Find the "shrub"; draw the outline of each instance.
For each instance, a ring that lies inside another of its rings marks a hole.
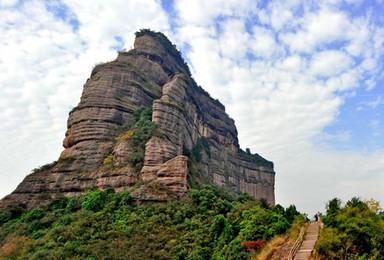
[[[336,259],[342,256],[342,242],[340,237],[336,229],[332,228],[324,228],[320,231],[320,235],[318,240],[316,244],[316,251],[321,255],[326,258],[331,259]]]
[[[44,214],[44,213],[43,209],[38,208],[25,213],[22,217],[21,220],[23,221],[30,222],[34,220],[37,220],[43,218]]]
[[[4,212],[0,212],[0,225],[1,225],[11,220],[19,218],[25,211],[25,209],[23,205],[19,204],[20,205],[16,205],[9,208],[5,211]]]
[[[104,159],[103,164],[104,165],[112,165],[114,161],[114,156],[115,155],[111,154],[109,155]]]
[[[297,210],[295,205],[291,205],[287,208],[286,209],[284,215],[286,218],[290,223],[294,222],[295,218],[298,216],[300,216],[300,214]]]
[[[152,120],[152,107],[141,107],[134,111],[135,123],[127,130],[122,134],[118,135],[114,140],[121,141],[126,141],[130,143],[130,145],[134,152],[129,161],[133,165],[138,172],[142,168],[143,162],[144,157],[145,145],[149,140],[155,133],[157,126]]]
[[[135,132],[132,130],[128,130],[128,131],[120,135],[115,138],[116,140],[117,141],[128,140],[134,136]]]
[[[193,159],[197,162],[201,162],[202,158],[202,151],[204,151],[210,158],[211,154],[209,143],[209,139],[204,137],[202,137],[198,139],[196,144],[194,148],[192,149],[192,153]]]
[[[107,197],[107,193],[104,191],[100,190],[96,190],[88,193],[86,199],[82,204],[82,208],[88,210],[90,210],[96,212],[101,210],[104,208]]]
[[[143,161],[144,159],[142,154],[140,153],[134,153],[130,158],[130,163],[137,169],[135,170],[139,170],[141,169],[143,165]]]
[[[262,247],[266,242],[266,240],[258,240],[256,241],[251,241],[243,242],[242,245],[244,247],[248,250],[246,251],[255,251]]]
[[[228,244],[226,251],[224,254],[224,258],[222,259],[234,260],[249,259],[246,249],[242,246],[242,243],[239,237],[237,237]]]
[[[55,166],[57,165],[58,161],[54,161],[54,162],[43,165],[33,169],[32,171],[32,175],[33,174],[44,172],[50,170]]]
[[[271,167],[273,167],[273,162],[267,160],[258,154],[251,154],[251,152],[249,149],[246,151],[241,150],[243,149],[239,149],[239,156],[246,160],[248,160],[252,162],[256,163],[259,165]]]

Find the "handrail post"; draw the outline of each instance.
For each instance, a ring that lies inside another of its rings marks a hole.
[[[297,251],[302,243],[303,242],[304,232],[304,227],[302,227],[300,233],[300,234],[298,238],[291,249],[288,257],[288,260],[293,260],[294,256],[296,255]]]

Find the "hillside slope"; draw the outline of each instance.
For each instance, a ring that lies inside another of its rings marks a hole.
[[[91,190],[78,197],[64,198],[46,207],[25,212],[14,206],[10,211],[0,212],[0,259],[6,259],[237,259],[249,259],[256,247],[250,247],[246,241],[253,241],[259,244],[263,244],[277,234],[286,233],[298,213],[292,206],[285,210],[280,205],[269,207],[247,195],[241,195],[236,198],[212,186],[205,186],[198,190],[190,189],[187,199],[168,202],[139,205],[134,202],[128,191],[116,192],[112,189],[100,190]]]

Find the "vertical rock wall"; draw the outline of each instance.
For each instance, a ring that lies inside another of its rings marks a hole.
[[[183,74],[179,74],[163,87],[161,98],[153,101],[153,120],[158,126],[158,130],[162,137],[152,137],[146,146],[144,166],[141,172],[144,179],[155,181],[159,180],[159,167],[172,164],[173,160],[183,155],[183,149],[193,150],[201,138],[205,138],[209,147],[205,148],[210,152],[203,152],[201,160],[198,164],[202,165],[202,170],[205,178],[198,180],[198,184],[214,184],[237,194],[246,192],[257,198],[263,198],[273,205],[275,200],[274,195],[274,177],[273,164],[266,161],[262,164],[257,164],[241,156],[238,145],[236,126],[222,108],[214,103],[187,77]],[[183,175],[173,178],[179,183],[189,174],[186,167]],[[189,183],[185,182],[183,187],[185,191]],[[161,171],[162,176],[168,172]]]

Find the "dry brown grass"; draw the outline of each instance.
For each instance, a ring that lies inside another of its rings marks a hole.
[[[11,237],[5,240],[3,245],[0,248],[0,259],[6,258],[7,257],[12,259],[12,255],[18,250],[23,247],[23,246],[28,240],[28,238],[24,236],[20,236],[16,237]]]
[[[277,248],[283,244],[284,244],[287,238],[287,236],[275,236],[272,240],[267,243],[252,259],[253,260],[266,260],[271,258],[271,256],[276,249]]]

